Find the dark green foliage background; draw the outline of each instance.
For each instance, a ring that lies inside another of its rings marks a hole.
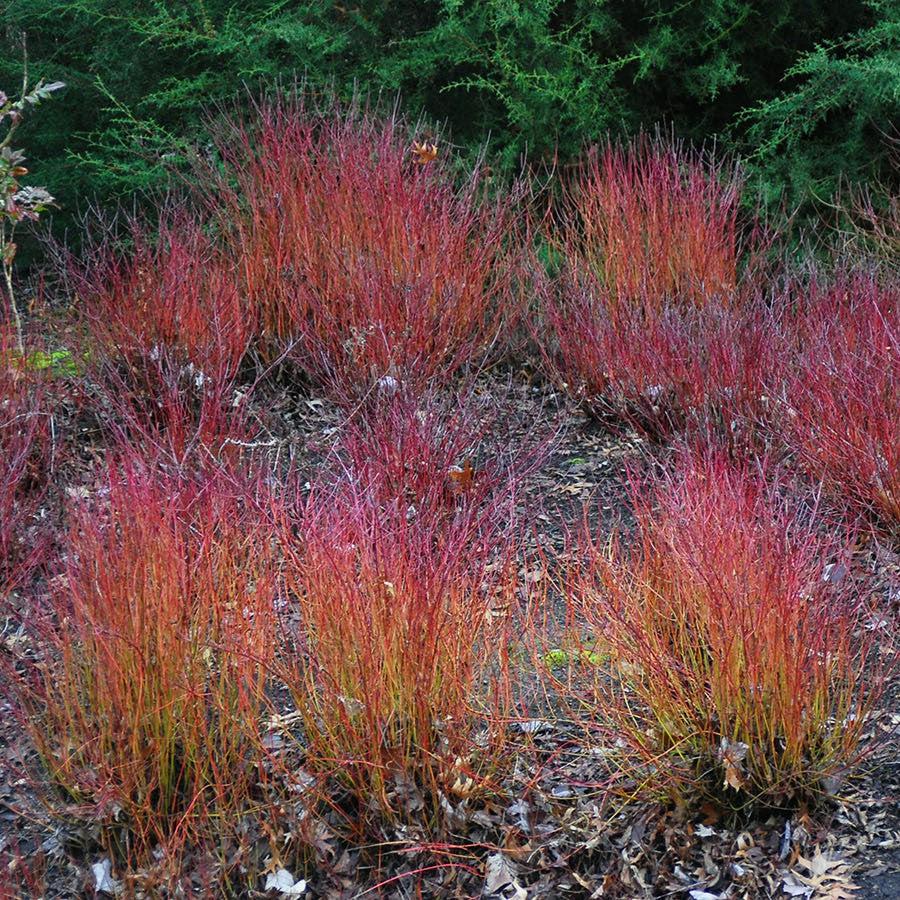
[[[44,107],[22,134],[34,172],[70,212],[81,198],[109,199],[160,185],[190,149],[204,146],[203,112],[211,103],[236,96],[245,82],[252,86],[299,74],[349,95],[356,83],[364,90],[400,93],[409,112],[447,121],[455,143],[472,152],[487,139],[495,164],[513,168],[525,153],[533,160],[574,157],[586,141],[664,123],[688,139],[715,140],[749,160],[770,198],[785,194],[790,203],[831,193],[841,173],[854,180],[884,175],[888,135],[900,109],[900,0],[680,0],[383,0],[344,0],[340,3],[272,0],[7,0],[3,21],[7,29],[0,61],[0,88],[14,89],[22,71],[15,30],[25,31],[32,74],[68,82],[66,94]]]

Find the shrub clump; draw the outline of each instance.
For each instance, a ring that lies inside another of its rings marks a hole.
[[[384,119],[362,106],[316,108],[308,96],[298,92],[262,102],[249,117],[236,118],[219,131],[218,150],[225,164],[225,174],[212,174],[212,195],[233,255],[241,267],[242,285],[251,306],[260,313],[263,342],[278,347],[290,346],[304,370],[342,392],[364,392],[382,378],[421,384],[448,377],[466,363],[485,360],[513,325],[516,235],[514,210],[519,188],[488,198],[479,166],[456,182],[443,144],[436,138],[414,140],[416,129],[396,113]]]
[[[251,804],[253,789],[259,778],[258,721],[264,707],[265,667],[273,652],[274,566],[267,541],[261,540],[247,494],[221,476],[190,480],[152,473],[133,461],[111,471],[104,499],[76,508],[61,573],[52,580],[48,600],[36,608],[25,624],[41,651],[11,680],[8,690],[52,784],[99,827],[100,839],[114,859],[135,867],[153,865],[154,853],[163,847],[166,863],[176,866],[182,849],[204,847],[223,862],[240,842],[237,827]]]
[[[815,284],[797,294],[789,319],[793,345],[788,371],[773,393],[780,400],[774,425],[801,468],[839,501],[873,517],[890,533],[900,530],[900,286],[895,279],[865,272],[843,273],[831,284]]]
[[[735,464],[719,450],[682,452],[674,468],[654,480],[635,482],[632,489],[637,530],[629,547],[617,536],[608,547],[587,537],[566,584],[570,600],[600,646],[612,653],[613,669],[598,678],[591,695],[604,725],[619,743],[621,774],[642,790],[683,803],[710,801],[732,810],[788,806],[818,797],[857,759],[867,712],[878,697],[880,680],[870,635],[862,625],[863,603],[847,573],[848,542],[827,535],[826,522],[815,509],[785,498],[776,473],[763,464]]]

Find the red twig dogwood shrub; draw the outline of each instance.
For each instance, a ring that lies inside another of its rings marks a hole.
[[[128,222],[125,238],[118,249],[111,240],[94,247],[82,264],[70,264],[69,278],[80,308],[92,329],[92,335],[100,346],[126,355],[151,353],[156,349],[171,349],[209,379],[223,380],[233,378],[256,333],[255,308],[241,300],[236,267],[204,232],[203,224],[181,208],[164,208],[156,234],[134,219]]]
[[[619,760],[631,787],[684,802],[711,801],[736,810],[760,804],[782,806],[821,795],[857,758],[867,712],[877,698],[882,680],[861,615],[864,604],[846,571],[848,546],[812,507],[785,498],[776,473],[762,463],[734,463],[720,449],[680,453],[674,470],[633,486],[636,531],[632,543],[616,536],[609,544],[588,537],[567,574],[566,593],[601,648],[612,655],[612,669],[597,676],[593,697],[602,720],[621,748]]]
[[[600,418],[612,424],[626,422],[653,438],[665,439],[690,427],[715,431],[738,443],[754,440],[752,424],[762,416],[763,380],[777,353],[775,324],[758,290],[748,290],[741,271],[761,260],[761,228],[752,221],[743,224],[740,207],[743,178],[739,168],[716,160],[713,155],[676,142],[642,135],[630,144],[595,147],[566,187],[557,226],[548,236],[563,267],[555,280],[536,278],[551,339],[542,338],[542,352],[553,373]]]
[[[824,484],[841,502],[849,502],[864,511],[872,512],[895,534],[900,528],[900,287],[896,280],[881,280],[873,274],[843,274],[831,286],[814,285],[798,300],[790,323],[796,347],[780,393],[776,428],[808,475]]]
[[[712,153],[693,149],[677,141],[642,135],[627,144],[608,143],[592,149],[566,189],[560,237],[565,258],[571,267],[592,273],[605,290],[606,299],[614,307],[637,300],[660,306],[670,302],[703,307],[712,297],[728,297],[737,290],[741,260],[744,250],[740,206],[744,178],[738,166],[717,160]]]
[[[265,670],[273,652],[275,572],[271,544],[259,528],[246,485],[235,485],[221,473],[191,480],[149,472],[133,461],[111,471],[104,497],[75,509],[61,573],[50,581],[49,600],[26,624],[42,652],[37,662],[23,660],[8,689],[51,782],[100,826],[102,840],[115,859],[136,865],[152,863],[152,853],[160,847],[177,857],[180,849],[205,841],[224,859],[258,778],[257,727],[264,706]]]
[[[519,189],[489,200],[478,170],[455,183],[440,145],[435,153],[415,152],[412,128],[396,112],[384,120],[363,106],[315,108],[309,97],[297,92],[262,101],[248,121],[235,120],[222,132],[218,148],[227,172],[209,193],[217,201],[234,258],[240,263],[246,295],[262,317],[264,337],[278,344],[288,343],[310,376],[338,386],[341,391],[363,392],[382,378],[423,383],[468,363],[482,361],[514,323],[514,205]]]
[[[241,299],[235,265],[206,236],[200,223],[182,211],[164,211],[158,234],[152,238],[138,222],[130,222],[127,252],[102,243],[81,263],[69,265],[68,279],[77,299],[86,334],[85,356],[92,382],[87,389],[113,410],[107,424],[124,440],[138,440],[181,457],[199,443],[217,450],[228,437],[246,437],[240,408],[233,405],[235,379],[256,332],[255,308]]]
[[[249,392],[239,392],[234,381],[213,381],[189,364],[185,365],[180,354],[162,348],[128,367],[110,356],[97,356],[87,370],[91,379],[86,383],[86,401],[98,416],[103,427],[115,445],[127,451],[129,447],[140,448],[148,458],[168,459],[180,464],[208,455],[212,459],[231,459],[237,448],[252,440],[257,430],[247,414],[246,403]]]
[[[498,496],[526,477],[541,461],[550,443],[550,435],[539,433],[540,424],[514,442],[504,431],[501,407],[508,398],[502,392],[489,396],[468,391],[454,392],[435,390],[424,393],[402,391],[381,397],[345,422],[336,445],[341,462],[338,476],[371,485],[383,501],[438,502],[442,495],[448,510],[456,509],[461,500],[470,505],[496,501]]]
[[[664,440],[685,431],[714,432],[736,445],[755,442],[758,423],[767,416],[766,385],[782,353],[778,317],[761,297],[746,298],[739,304],[727,304],[713,298],[703,305],[685,307],[674,304],[660,306],[649,299],[621,305],[610,302],[610,296],[594,278],[581,280],[563,275],[554,285],[544,281],[543,292],[545,316],[553,338],[553,346],[544,348],[544,358],[552,375],[580,400],[592,414],[612,427],[629,424],[653,439]]]
[[[391,483],[378,483],[379,475],[349,479],[329,489],[314,488],[298,517],[284,517],[285,586],[291,600],[285,664],[279,676],[290,690],[305,731],[309,767],[333,777],[358,803],[352,825],[359,828],[373,810],[396,821],[410,818],[436,824],[446,803],[453,805],[475,788],[495,757],[496,745],[482,715],[503,694],[502,661],[507,648],[502,637],[514,579],[507,541],[513,504],[508,495],[489,503],[473,504],[464,493],[448,502],[445,472],[436,472],[427,491],[414,500],[391,495]]]
[[[0,601],[23,580],[37,561],[41,544],[27,534],[27,525],[36,512],[43,494],[49,448],[50,427],[41,389],[33,372],[19,352],[15,335],[0,323]]]

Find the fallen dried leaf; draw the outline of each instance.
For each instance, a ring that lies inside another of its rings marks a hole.
[[[483,895],[501,895],[507,900],[525,900],[527,893],[518,882],[516,878],[517,873],[515,864],[502,853],[493,853],[486,859],[486,874]]]

